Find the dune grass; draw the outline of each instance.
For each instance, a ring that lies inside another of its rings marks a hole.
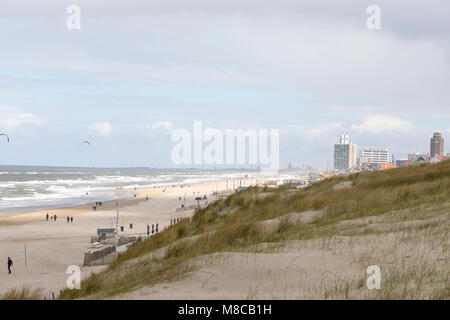
[[[339,222],[380,216],[388,212],[398,211],[450,201],[450,160],[436,165],[429,164],[377,172],[363,173],[334,177],[301,190],[291,191],[289,186],[272,189],[254,187],[210,204],[207,208],[197,211],[190,221],[184,220],[152,238],[134,244],[104,271],[93,275],[82,282],[81,290],[64,290],[59,298],[63,299],[111,297],[147,285],[174,280],[196,267],[189,262],[194,258],[217,252],[255,250],[255,246],[262,243],[275,244],[289,240],[305,240],[330,237],[344,230],[338,227]],[[308,210],[315,210],[323,213],[310,224],[293,224],[281,217],[278,229],[268,232],[263,230],[259,222],[280,217],[293,212],[302,212]],[[369,229],[356,231],[366,233],[389,232]],[[344,182],[351,187],[345,188],[334,188]],[[333,296],[342,291],[338,286],[336,292],[327,296]],[[408,214],[403,219],[408,220]],[[155,255],[159,250],[161,255]]]

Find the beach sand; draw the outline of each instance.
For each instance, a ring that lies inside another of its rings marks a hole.
[[[68,275],[65,270],[71,265],[78,265],[81,269],[83,279],[92,273],[100,270],[106,266],[83,267],[84,253],[89,250],[91,237],[95,235],[97,228],[107,228],[115,226],[116,216],[116,201],[108,201],[97,207],[97,211],[92,210],[92,204],[83,206],[45,210],[23,214],[6,215],[0,216],[0,287],[0,294],[12,288],[19,288],[25,285],[29,285],[33,288],[42,288],[44,294],[49,298],[53,291],[56,296],[65,288]],[[186,207],[196,204],[195,197],[207,195],[209,203],[217,199],[213,194],[216,190],[224,194],[233,192],[233,180],[188,185],[181,187],[180,185],[159,188],[130,190],[136,197],[119,201],[120,208],[119,215],[119,220],[126,220],[118,225],[125,225],[125,231],[119,235],[133,235],[146,233],[148,224],[152,225],[158,223],[160,231],[166,226],[170,225],[170,219],[192,216],[195,210],[176,212],[186,198]],[[8,255],[13,261],[12,274],[7,273],[7,259]],[[256,182],[251,178],[241,179],[242,186],[247,186]],[[45,220],[46,212],[50,216],[57,214],[57,221]],[[75,218],[72,224],[66,222],[66,216]],[[235,179],[235,186],[239,186],[239,181]],[[133,223],[133,229],[129,229],[129,223]]]

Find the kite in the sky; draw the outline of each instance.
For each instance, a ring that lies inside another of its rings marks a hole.
[[[91,146],[90,145],[90,142],[88,141],[83,141],[82,144],[82,146],[87,145]]]

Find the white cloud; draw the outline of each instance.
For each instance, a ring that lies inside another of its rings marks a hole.
[[[41,117],[29,112],[24,112],[20,110],[15,107],[5,106],[0,106],[0,129],[11,130],[20,127],[24,125],[41,125],[46,122],[45,118]]]
[[[325,126],[318,126],[313,128],[308,131],[308,137],[311,139],[319,138],[320,137],[338,131],[343,131],[344,129],[343,125],[341,123],[337,122],[333,122]]]
[[[153,131],[156,130],[161,127],[166,128],[164,129],[169,133],[171,132],[173,125],[173,123],[169,121],[160,121],[162,122],[157,122],[153,124],[152,125],[152,129]]]
[[[112,133],[113,129],[110,123],[108,122],[94,122],[89,128],[90,130],[95,132],[103,136],[108,136]]]
[[[410,130],[412,125],[411,123],[390,115],[368,115],[365,119],[361,124],[356,124],[351,126],[352,129],[361,133],[379,134],[383,134],[397,132],[405,132]]]

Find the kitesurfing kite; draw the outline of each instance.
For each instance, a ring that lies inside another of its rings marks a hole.
[[[5,136],[7,140],[8,143],[10,140],[9,136],[7,134],[1,133],[0,136]]]
[[[87,145],[91,146],[90,145],[90,142],[88,141],[83,141],[82,144],[82,146]]]

